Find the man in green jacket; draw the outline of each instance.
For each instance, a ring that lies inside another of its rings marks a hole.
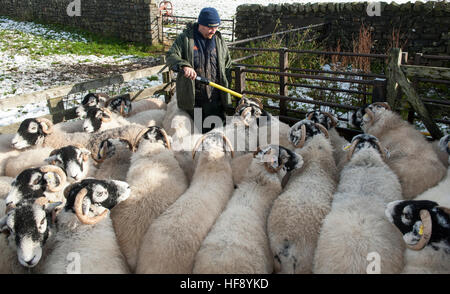
[[[167,53],[167,63],[170,68],[178,72],[176,84],[177,99],[179,108],[188,112],[198,127],[204,134],[213,128],[207,127],[203,127],[203,121],[209,116],[217,116],[225,123],[225,111],[228,106],[231,106],[231,98],[229,94],[194,80],[198,75],[223,86],[228,87],[231,80],[231,59],[228,48],[220,33],[217,29],[220,24],[220,18],[216,9],[208,7],[202,9],[198,18],[198,22],[188,24],[185,29],[177,38],[170,49]],[[194,117],[194,108],[201,108],[202,118]]]

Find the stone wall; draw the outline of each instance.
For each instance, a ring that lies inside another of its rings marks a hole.
[[[379,11],[373,10],[376,15],[370,17],[367,12],[368,2],[324,3],[310,3],[304,4],[300,3],[262,6],[263,5],[242,5],[237,7],[236,22],[236,33],[237,39],[242,39],[273,32],[276,22],[280,22],[277,32],[290,27],[298,27],[325,22],[330,22],[329,26],[320,30],[320,39],[325,41],[325,49],[329,50],[335,48],[338,40],[340,40],[342,51],[352,50],[352,40],[357,37],[362,23],[369,27],[372,33],[372,38],[376,40],[373,52],[385,54],[391,43],[393,30],[400,30],[400,44],[406,44],[402,49],[408,52],[410,57],[417,52],[428,54],[442,54],[450,55],[450,3],[433,1],[423,2],[416,2],[403,4],[380,2]]]
[[[15,19],[32,21],[37,21],[48,23],[62,24],[83,29],[108,36],[112,36],[127,40],[150,44],[158,41],[158,32],[157,17],[159,12],[155,0],[44,0],[0,0],[0,15],[11,17]],[[68,12],[68,8],[73,8]]]

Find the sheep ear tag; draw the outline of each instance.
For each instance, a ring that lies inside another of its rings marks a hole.
[[[353,145],[351,144],[346,144],[342,146],[342,150],[344,151],[348,151],[348,149]]]
[[[366,122],[370,121],[370,117],[367,113],[365,114],[364,115],[362,118],[363,121]]]

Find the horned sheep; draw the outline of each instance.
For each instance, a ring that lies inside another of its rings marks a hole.
[[[131,158],[131,164],[127,176],[127,181],[130,185],[132,190],[131,195],[127,200],[119,204],[112,212],[111,216],[117,236],[120,247],[126,258],[131,271],[135,272],[137,263],[143,262],[138,257],[140,245],[145,243],[145,235],[151,223],[184,193],[188,186],[185,176],[174,156],[167,136],[163,129],[157,127],[143,128],[140,133],[134,140],[130,142],[136,151]]]
[[[291,127],[290,140],[296,147],[295,152],[301,156],[304,162],[302,168],[292,173],[286,187],[273,204],[268,219],[268,234],[271,248],[275,262],[275,273],[312,273],[313,259],[323,220],[331,209],[332,198],[336,188],[338,175],[334,158],[332,144],[327,131],[325,127],[309,120],[302,120]]]
[[[388,203],[385,212],[387,218],[398,230],[407,246],[404,255],[405,266],[401,272],[405,274],[450,274],[450,208],[442,206],[436,202],[428,200],[399,200]]]
[[[341,172],[340,181],[334,195],[330,213],[324,219],[316,249],[313,264],[313,273],[357,273],[361,274],[367,273],[369,264],[368,259],[379,256],[380,265],[379,270],[383,273],[399,273],[403,267],[403,253],[404,247],[403,242],[393,226],[384,218],[384,210],[387,203],[396,200],[402,199],[400,182],[397,177],[384,161],[383,149],[377,139],[371,135],[363,134],[354,137],[348,155],[350,159]]]
[[[404,199],[412,199],[423,192],[439,183],[446,174],[446,170],[444,166],[438,158],[432,147],[425,139],[423,135],[410,124],[402,119],[398,114],[392,111],[387,103],[374,103],[356,112],[353,116],[353,120],[356,124],[360,123],[362,130],[366,133],[377,137],[380,141],[390,153],[387,163],[392,170],[396,173],[401,183],[403,196]],[[361,119],[358,119],[358,113]]]
[[[234,189],[229,158],[224,149],[225,145],[232,146],[223,134],[211,132],[200,138],[193,150],[194,159],[198,148],[204,147],[195,160],[195,172],[189,187],[179,198],[150,225],[143,239],[139,254],[139,258],[136,273],[192,273],[195,256],[208,232],[226,205]]]
[[[128,274],[129,270],[124,257],[120,251],[109,212],[115,206],[129,197],[131,189],[125,181],[86,179],[66,187],[65,193],[67,201],[65,206],[56,216],[57,231],[54,236],[53,247],[41,267],[41,273],[50,274],[76,273],[89,274]],[[78,254],[72,258],[76,258],[80,265],[70,268],[70,254]]]
[[[303,162],[301,157],[282,146],[270,145],[262,150],[256,151],[245,176],[233,194],[225,209],[219,217],[203,242],[195,258],[193,273],[210,274],[269,274],[273,272],[273,257],[270,251],[267,233],[267,218],[273,201],[281,193],[283,179],[287,174],[300,167]]]

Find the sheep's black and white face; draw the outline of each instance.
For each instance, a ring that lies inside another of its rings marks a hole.
[[[274,145],[269,145],[254,153],[254,157],[260,160],[260,162],[265,163],[273,170],[281,170],[286,173],[302,167],[303,163],[303,158],[296,153],[282,146]]]
[[[127,116],[132,110],[132,104],[130,99],[126,96],[120,96],[111,100],[109,104],[108,103],[108,108],[115,112],[120,114],[124,116]]]
[[[58,187],[65,183],[65,180],[61,178],[58,174],[52,171],[44,172],[39,168],[30,168],[24,170],[15,178],[11,184],[11,188],[5,200],[7,206],[16,205],[24,200],[36,199],[44,195],[49,191],[49,187]]]
[[[327,115],[323,112],[319,110],[315,110],[307,113],[306,116],[308,119],[314,122],[322,125],[328,130],[332,128],[334,126],[335,122],[330,116],[332,115]]]
[[[88,172],[88,166],[89,162],[88,159],[90,155],[90,151],[84,148],[80,148],[75,146],[69,145],[53,151],[51,156],[44,160],[48,163],[59,167],[65,171],[68,179],[71,180],[78,181],[86,177]]]
[[[47,187],[47,178],[43,172],[38,168],[30,168],[24,170],[15,178],[11,184],[11,189],[7,196],[5,200],[7,206],[13,205],[17,205],[21,201],[25,199],[35,199],[42,196]]]
[[[150,126],[152,127],[148,127],[148,131],[143,135],[142,139],[148,140],[149,141],[153,143],[158,143],[163,144],[167,149],[168,147],[168,143],[170,143],[171,142],[166,142],[166,140],[161,128],[156,126]],[[172,139],[168,137],[167,137],[168,140]]]
[[[90,108],[87,113],[85,121],[83,123],[83,130],[88,133],[90,133],[98,131],[101,127],[104,122],[105,119],[111,119],[111,116],[103,110],[99,108],[93,107],[95,108]]]
[[[270,116],[265,110],[261,108],[260,104],[256,101],[249,98],[243,97],[240,101],[238,107],[237,107],[234,115],[237,116],[241,116],[242,120],[248,124],[250,124],[253,120],[259,127],[260,123],[260,119],[261,121],[263,116],[266,120],[261,124],[267,123],[267,122],[270,118]]]
[[[321,130],[316,126],[314,121],[309,120],[305,119],[298,122],[291,127],[289,134],[289,141],[296,146],[300,143],[302,135],[302,128],[303,124],[305,126],[306,134],[306,140],[315,136],[319,134],[322,134]]]
[[[442,151],[446,151],[450,156],[450,134],[448,134],[440,139],[439,146]],[[450,161],[450,158],[449,159]]]
[[[450,216],[448,211],[445,211],[435,202],[427,200],[398,200],[388,203],[385,214],[389,221],[397,227],[400,231],[406,244],[410,246],[416,245],[422,237],[424,233],[423,222],[420,216],[420,210],[427,210],[431,216],[432,228],[430,241],[427,243],[435,249],[445,248],[450,254]]]
[[[50,205],[45,208],[44,205],[31,201],[26,201],[21,203],[18,207],[12,210],[2,219],[0,219],[0,230],[8,235],[8,243],[11,248],[17,252],[18,259],[21,265],[25,267],[31,268],[37,265],[42,256],[43,248],[50,234],[51,218],[52,210],[61,203],[55,203]]]
[[[16,149],[23,149],[31,146],[38,145],[44,140],[45,134],[43,133],[41,124],[34,119],[30,118],[24,120],[20,125],[16,135],[14,137],[11,142],[12,147]]]
[[[97,215],[102,213],[106,209],[111,209],[121,202],[127,199],[130,195],[131,191],[130,186],[126,182],[114,180],[85,179],[70,187],[70,191],[67,195],[67,200],[65,208],[66,211],[73,210],[75,199],[78,193],[81,189],[86,188],[88,192],[83,202],[83,211],[86,215],[90,213]]]
[[[363,129],[365,125],[371,122],[371,120],[377,120],[380,114],[381,114],[387,110],[389,106],[385,103],[372,103],[374,104],[366,105],[364,106],[355,111],[352,115],[352,117],[350,123],[353,127],[357,127],[358,128]],[[373,117],[367,113],[369,112],[374,115],[373,116]]]
[[[354,136],[352,139],[351,143],[353,143],[357,140],[359,141],[358,142],[355,147],[353,153],[354,154],[358,152],[363,149],[365,149],[372,148],[376,150],[381,154],[385,151],[380,149],[379,140],[374,136],[367,134],[359,134],[361,135]]]
[[[76,112],[77,116],[81,118],[85,118],[89,109],[93,107],[103,107],[105,104],[107,97],[107,96],[103,94],[93,93],[89,93],[82,99],[81,104],[80,106],[76,108]]]

